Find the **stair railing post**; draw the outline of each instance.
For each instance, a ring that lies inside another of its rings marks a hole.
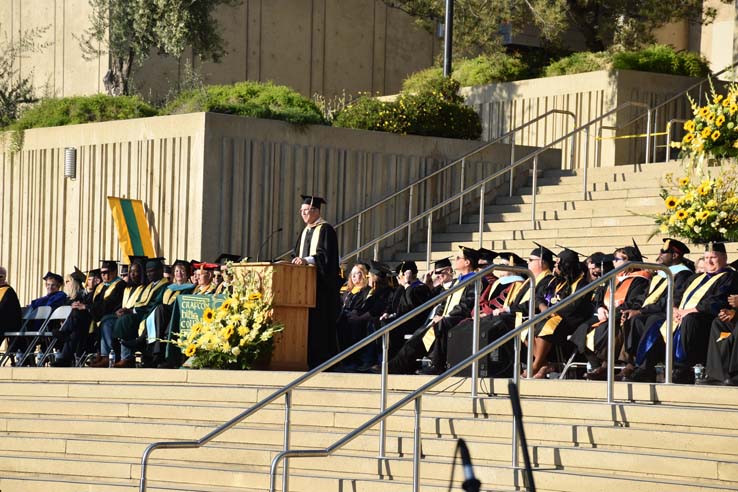
[[[431,256],[432,242],[432,218],[433,214],[431,212],[428,216],[427,225],[427,233],[426,256],[426,271],[430,271]]]
[[[510,138],[510,166],[514,165],[515,159],[515,138],[513,133]],[[509,184],[509,197],[513,197],[514,181],[514,168],[511,167],[510,171]]]
[[[669,121],[666,126],[666,150],[664,162],[668,162],[670,157],[671,139],[671,121]]]
[[[463,193],[465,188],[465,158],[462,158],[461,162],[460,177],[460,193],[464,194]],[[462,195],[459,199],[459,224],[463,224],[463,208],[464,196]]]
[[[410,254],[411,248],[411,243],[412,225],[411,221],[413,216],[413,205],[414,191],[414,187],[411,187],[409,191],[408,212],[408,217],[407,240],[407,248],[406,252]]]
[[[474,305],[473,320],[472,353],[477,353],[479,349],[479,342],[480,306],[481,287],[482,289],[481,279],[475,281],[474,286],[474,295],[475,301]],[[472,373],[471,380],[471,396],[473,400],[477,398],[478,394],[478,370],[479,362],[476,358],[472,363],[471,369]]]
[[[533,375],[531,370],[533,363],[534,333],[534,327],[531,325],[528,330],[527,338],[528,342],[528,346],[526,362],[527,366],[526,369],[527,379],[531,379]],[[513,377],[515,384],[518,385],[520,372],[520,361],[521,339],[518,335],[516,338],[516,370]],[[528,320],[532,319],[535,315],[536,307],[534,302],[529,302],[529,307]],[[532,301],[535,297],[535,286],[533,281],[529,287],[530,297]],[[517,463],[517,454],[515,459]],[[518,427],[514,426],[515,430]]]
[[[374,261],[379,261],[379,241],[377,241],[374,243],[373,252],[373,257]]]
[[[362,239],[362,222],[363,214],[360,212],[357,219],[357,238],[356,249],[358,249],[361,247]]]
[[[608,333],[607,372],[607,399],[609,404],[614,403],[614,373],[615,357],[614,353],[615,339],[615,318],[616,314],[615,303],[615,296],[616,282],[615,277],[612,277],[609,282],[609,297],[608,320]]]
[[[652,147],[652,157],[650,162],[656,163],[656,154],[657,142],[658,138],[656,130],[658,127],[658,106],[653,111],[653,129],[654,131]]]
[[[651,107],[647,112],[646,146],[645,164],[650,164],[651,136],[652,114]]]
[[[419,396],[415,399],[414,410],[414,424],[413,453],[413,492],[419,492],[420,470],[421,438],[421,396]]]
[[[291,410],[291,400],[292,392],[288,390],[285,394],[284,431],[283,442],[283,451],[288,451],[290,444],[290,432]],[[289,457],[284,457],[283,469],[282,492],[288,492],[289,468]]]
[[[531,218],[531,228],[535,230],[536,228],[536,207],[537,185],[538,157],[538,155],[536,155],[533,160],[533,178],[532,195]]]
[[[479,238],[478,247],[481,248],[483,247],[484,217],[485,197],[485,186],[483,183],[480,188],[479,214]]]
[[[387,407],[388,366],[389,333],[385,333],[382,338],[382,351],[381,374],[380,413],[384,412]],[[386,457],[386,420],[384,419],[380,421],[379,440],[379,458],[381,459]]]
[[[674,355],[673,338],[672,330],[673,322],[674,294],[674,283],[670,278],[667,286],[667,303],[666,320],[667,334],[665,342],[665,377],[664,381],[667,385],[672,383],[673,360]]]
[[[588,164],[590,139],[590,130],[588,125],[584,130],[585,134],[585,143],[584,158],[582,163],[583,173],[583,199],[586,200],[587,198],[587,190],[588,186],[587,177]]]
[[[570,169],[574,171],[575,165],[575,157],[576,137],[576,133],[571,134],[570,145],[570,157],[569,161]]]

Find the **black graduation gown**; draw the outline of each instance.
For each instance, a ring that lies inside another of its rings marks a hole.
[[[361,328],[362,324],[353,318],[363,304],[364,300],[371,289],[366,286],[355,292],[348,291],[343,298],[343,305],[336,324],[338,340],[339,344],[338,348],[341,352],[361,339]],[[349,314],[353,315],[351,321],[349,319]]]
[[[22,325],[22,310],[16,293],[10,285],[0,286],[0,315],[2,334],[3,339],[5,332],[15,332],[19,331]]]
[[[431,290],[423,282],[417,281],[407,287],[401,286],[396,289],[394,303],[390,312],[391,318],[386,320],[384,324],[389,323],[403,316],[417,307],[428,301],[431,297]],[[429,309],[412,318],[390,332],[389,339],[390,339],[389,356],[390,360],[400,350],[405,340],[405,336],[413,333],[426,323]]]
[[[566,341],[567,337],[573,333],[576,328],[591,316],[591,300],[586,296],[582,296],[570,305],[558,311],[551,317],[536,326],[536,336],[543,338],[554,344]],[[542,289],[537,291],[536,306],[544,305],[551,307],[571,294],[573,290],[579,290],[587,285],[582,273],[574,282],[570,283],[563,277],[552,276],[551,281]]]
[[[312,369],[337,354],[337,342],[336,321],[338,316],[340,303],[339,289],[341,284],[337,236],[332,226],[324,221],[315,227],[306,227],[297,240],[294,252],[294,256],[304,258],[312,256],[315,261],[315,266],[317,271],[316,290],[316,306],[309,311],[308,332],[308,365]],[[311,252],[312,235],[318,230],[317,248]]]
[[[738,315],[736,315],[731,322],[725,322],[716,318],[711,325],[710,335],[708,341],[708,350],[706,362],[706,368],[707,378],[719,381],[723,381],[731,379],[734,384],[738,376],[738,344],[736,339],[738,336]]]

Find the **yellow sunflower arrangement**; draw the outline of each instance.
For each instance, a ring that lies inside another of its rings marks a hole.
[[[717,94],[713,86],[706,105],[700,107],[693,99],[689,98],[694,117],[684,123],[685,134],[681,141],[672,143],[672,146],[681,149],[681,156],[694,161],[700,161],[706,157],[721,158],[738,156],[738,85],[731,84],[726,95]]]
[[[263,294],[271,291],[270,287],[271,279],[263,279],[256,274],[240,279],[234,279],[230,296],[216,309],[207,308],[203,311],[202,320],[194,325],[175,342],[191,360],[192,367],[199,368],[226,369],[251,369],[256,361],[266,362],[271,355],[274,334],[283,330],[283,325],[274,320],[270,297]]]
[[[721,173],[715,178],[706,175],[700,176],[697,169],[693,169],[693,174],[676,179],[670,175],[666,175],[666,184],[661,190],[665,211],[654,216],[660,233],[675,237],[679,237],[694,243],[706,243],[710,241],[738,241],[738,184],[735,165],[724,165]]]

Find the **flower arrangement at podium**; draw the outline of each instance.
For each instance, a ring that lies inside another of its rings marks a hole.
[[[255,273],[234,279],[231,292],[219,307],[205,309],[199,323],[194,324],[188,333],[184,333],[176,343],[182,349],[185,356],[189,358],[187,365],[196,368],[225,369],[251,369],[256,364],[267,363],[272,353],[274,335],[284,329],[283,325],[274,320],[271,299],[270,279]]]

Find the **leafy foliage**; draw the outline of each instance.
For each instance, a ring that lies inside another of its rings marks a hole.
[[[607,52],[579,52],[568,56],[552,63],[545,68],[544,73],[546,77],[574,74],[607,69],[611,66],[611,58]]]
[[[139,64],[154,52],[179,57],[186,47],[190,46],[198,56],[218,62],[225,53],[224,42],[213,14],[218,5],[234,5],[240,0],[200,0],[196,1],[174,0],[88,0],[91,8],[90,25],[79,39],[83,53],[87,59],[99,57],[107,53],[111,55],[111,68],[103,80],[110,95],[128,94],[132,70],[135,64]]]
[[[466,139],[478,139],[481,134],[481,125],[478,114],[470,107],[465,105],[462,97],[458,95],[459,83],[452,78],[430,79],[427,84],[416,93],[403,93],[394,101],[382,101],[365,96],[339,113],[334,122],[334,126],[396,133]]]
[[[462,59],[457,61],[451,77],[463,87],[518,80],[525,77],[530,73],[530,69],[520,56],[503,53],[494,53],[489,55],[484,55],[469,59]],[[441,83],[444,78],[442,69],[438,67],[433,67],[413,73],[403,81],[403,91],[414,93],[431,90],[436,86]]]
[[[285,86],[276,85],[270,82],[264,83],[247,81],[229,85],[215,85],[183,92],[163,109],[162,114],[178,114],[205,111],[261,118],[282,120],[297,124],[321,124],[325,123],[323,116],[315,103],[289,88]]]
[[[98,94],[97,95],[62,98],[53,98],[45,99],[35,106],[25,111],[21,117],[8,128],[15,130],[23,130],[33,128],[62,126],[67,125],[155,116],[158,111],[137,96],[123,96],[117,97]]]
[[[620,51],[613,54],[612,59],[614,69],[626,69],[698,77],[703,77],[711,73],[707,62],[700,54],[689,52],[676,52],[670,45],[652,45],[636,51]]]

